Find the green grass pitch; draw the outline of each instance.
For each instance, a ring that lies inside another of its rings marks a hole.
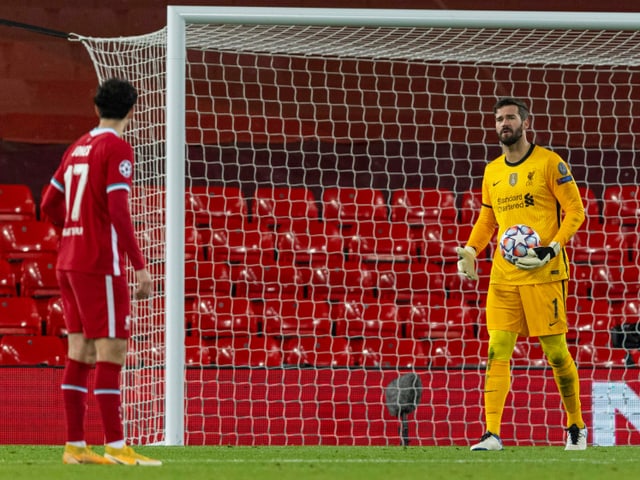
[[[603,479],[629,480],[637,477],[640,463],[640,447],[594,447],[582,452],[565,452],[562,447],[507,447],[502,452],[470,452],[467,447],[211,447],[139,447],[139,452],[162,460],[165,464],[160,467],[139,467],[80,465],[61,465],[62,448],[58,446],[6,446],[0,446],[0,470],[2,478],[14,480],[28,479],[67,480],[147,480],[181,479],[188,480],[241,480],[364,479],[368,480],[441,479],[539,480],[574,479],[584,480]]]

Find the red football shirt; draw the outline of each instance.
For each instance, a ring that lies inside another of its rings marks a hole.
[[[64,212],[64,220],[58,256],[57,268],[61,270],[116,275],[124,274],[126,253],[136,270],[144,268],[144,259],[135,238],[128,203],[128,198],[133,176],[133,148],[119,136],[115,130],[104,128],[97,128],[81,137],[67,149],[60,165],[51,179],[51,187],[43,199],[43,210],[51,212]],[[64,210],[57,204],[64,200]]]

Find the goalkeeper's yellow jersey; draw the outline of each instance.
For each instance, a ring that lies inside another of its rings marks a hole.
[[[516,224],[527,224],[539,234],[542,246],[547,246],[554,240],[562,246],[561,253],[543,267],[533,270],[522,270],[504,259],[496,245],[491,272],[491,283],[516,285],[544,283],[569,278],[569,264],[564,246],[576,232],[584,220],[585,213],[580,193],[566,162],[557,154],[548,149],[532,144],[530,150],[521,161],[515,164],[508,164],[504,154],[490,162],[485,169],[482,187],[482,205],[480,214],[466,245],[474,247],[479,254],[493,238],[497,226],[497,239],[509,227]]]

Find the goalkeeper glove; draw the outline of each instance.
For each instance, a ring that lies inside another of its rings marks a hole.
[[[456,247],[456,251],[458,255],[459,259],[457,264],[458,272],[464,275],[467,279],[474,280],[478,280],[478,277],[476,269],[476,252],[474,248],[469,246],[465,246],[464,248],[460,247]]]
[[[518,259],[515,264],[519,268],[525,270],[532,270],[544,266],[559,253],[561,248],[559,242],[552,242],[549,246],[532,248],[528,249],[527,255]]]

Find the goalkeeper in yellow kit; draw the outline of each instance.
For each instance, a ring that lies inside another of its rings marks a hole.
[[[569,265],[564,247],[584,221],[584,209],[579,191],[566,163],[556,153],[527,141],[527,131],[530,125],[529,110],[525,103],[515,98],[501,98],[494,107],[496,130],[504,153],[487,165],[483,177],[481,210],[466,245],[458,248],[458,271],[470,279],[477,279],[475,258],[487,245],[498,228],[498,239],[506,229],[515,224],[526,224],[540,235],[541,246],[530,250],[513,264],[504,259],[497,248],[493,261],[486,307],[487,327],[489,335],[488,356],[484,390],[486,432],[470,450],[502,450],[503,446],[500,437],[501,418],[511,381],[510,359],[518,336],[538,338],[552,371],[567,415],[567,450],[585,450],[587,445],[587,432],[581,409],[578,372],[566,343],[567,321],[565,307],[569,274]]]

